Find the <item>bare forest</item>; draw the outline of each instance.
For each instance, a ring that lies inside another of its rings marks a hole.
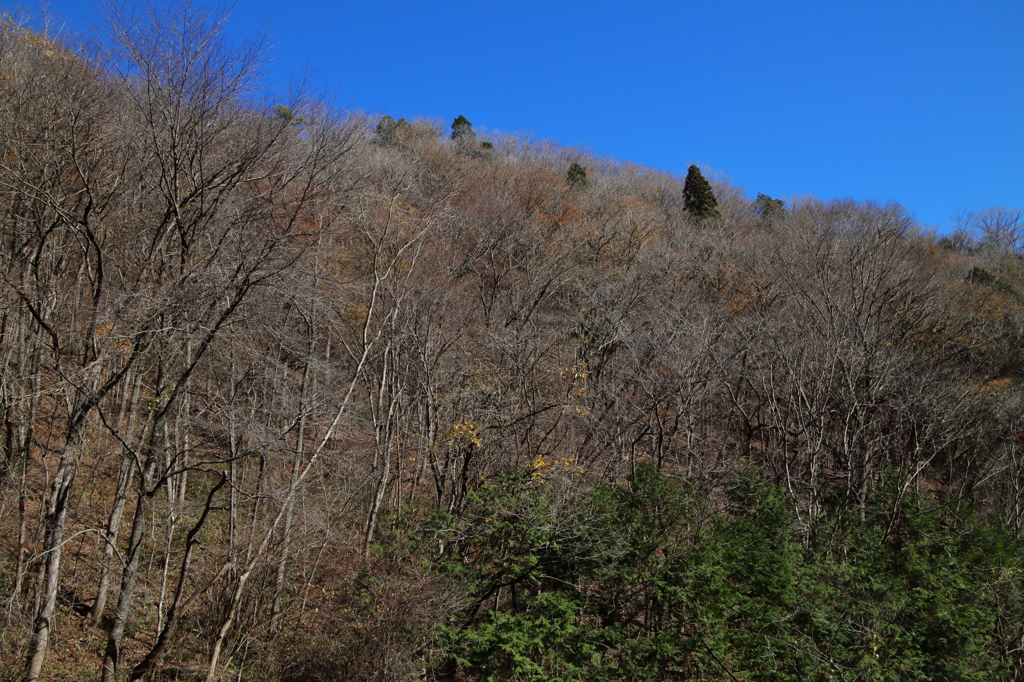
[[[552,144],[475,133],[462,115],[451,126],[342,111],[302,93],[269,101],[260,98],[263,48],[230,45],[217,20],[186,6],[184,13],[114,14],[101,40],[84,49],[3,19],[0,34],[0,680],[381,680],[1024,680],[1024,219],[1020,210],[992,208],[958,216],[957,230],[943,239],[919,227],[899,205],[757,197],[692,167],[685,179]]]

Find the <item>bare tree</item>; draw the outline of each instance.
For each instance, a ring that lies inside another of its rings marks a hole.
[[[979,233],[978,242],[981,248],[991,248],[1004,252],[1019,255],[1024,254],[1024,209],[1010,209],[997,206],[979,212],[970,214],[969,226]]]
[[[168,13],[149,10],[140,16],[123,10],[110,16],[114,62],[126,83],[126,110],[145,149],[139,149],[138,193],[131,197],[134,209],[147,219],[142,225],[148,239],[135,283],[160,305],[155,317],[162,331],[147,365],[153,380],[149,425],[138,444],[129,446],[135,460],[138,486],[133,524],[103,665],[104,680],[114,680],[120,656],[120,646],[135,590],[139,558],[151,501],[158,491],[188,471],[186,442],[174,453],[167,452],[169,418],[187,396],[189,383],[213,346],[219,333],[239,312],[254,289],[268,284],[316,243],[316,233],[322,229],[313,209],[329,179],[342,170],[338,159],[349,150],[355,130],[310,110],[301,136],[296,134],[297,120],[244,102],[258,82],[261,48],[257,45],[234,51],[225,45],[221,32],[222,17],[211,18],[187,4]],[[174,608],[163,625],[163,632],[173,632],[180,609]],[[146,662],[147,671],[160,653],[161,645]],[[169,501],[169,514],[174,515],[174,500]]]

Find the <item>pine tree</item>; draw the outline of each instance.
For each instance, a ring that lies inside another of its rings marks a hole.
[[[572,189],[579,190],[585,189],[589,184],[585,168],[576,162],[573,162],[568,169],[566,177],[566,182]]]
[[[696,218],[703,219],[715,218],[720,216],[717,206],[717,200],[710,184],[703,176],[699,168],[695,165],[690,165],[684,185],[684,201],[687,211]]]
[[[450,138],[453,140],[461,140],[470,141],[476,139],[476,133],[473,131],[471,122],[462,115],[459,115],[451,125],[451,133]]]

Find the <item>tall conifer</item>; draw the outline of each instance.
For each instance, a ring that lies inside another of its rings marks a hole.
[[[687,211],[696,218],[706,219],[720,216],[717,206],[717,200],[710,184],[703,176],[699,168],[695,165],[690,165],[684,185],[684,200]]]

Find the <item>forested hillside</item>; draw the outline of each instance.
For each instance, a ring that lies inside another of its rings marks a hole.
[[[897,205],[745,196],[742,190],[692,167],[686,179],[523,138],[479,135],[461,114],[450,127],[346,113],[299,93],[291,101],[258,99],[261,51],[226,44],[216,22],[188,12],[155,20],[116,14],[102,46],[80,51],[4,19],[0,33],[0,680],[563,680],[1024,680],[1024,338],[1024,222],[1019,211],[996,208],[963,215],[959,231],[939,241]]]

